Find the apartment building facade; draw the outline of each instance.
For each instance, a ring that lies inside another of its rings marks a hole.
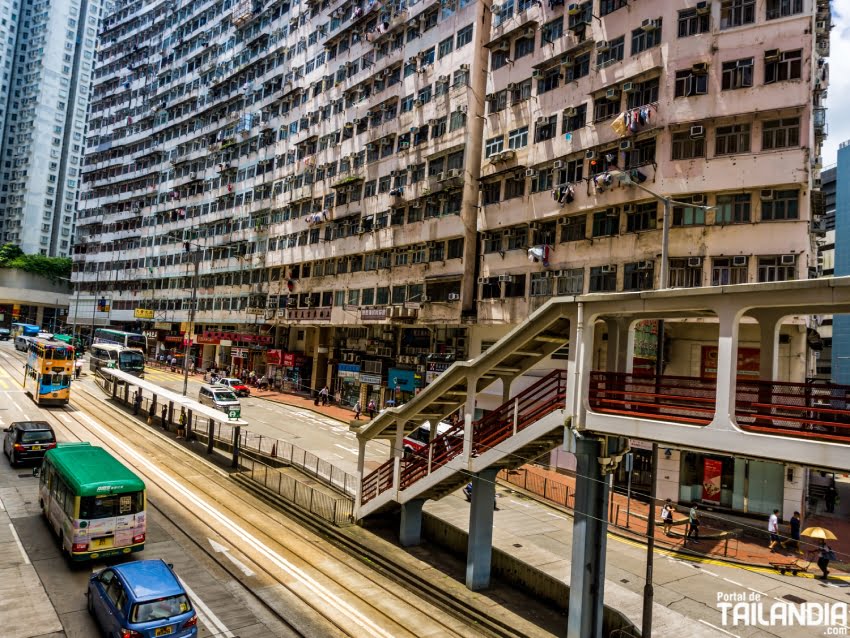
[[[75,205],[80,186],[86,115],[97,36],[102,15],[108,4],[99,0],[71,0],[57,4],[46,1],[9,0],[0,3],[0,57],[3,66],[0,84],[0,118],[3,134],[0,144],[0,239],[21,247],[26,253],[68,257],[73,243]]]
[[[822,0],[727,0],[711,2],[505,2],[438,1],[273,3],[212,1],[182,6],[171,0],[151,4],[122,3],[106,22],[92,100],[74,277],[93,322],[143,327],[161,347],[180,344],[182,333],[194,334],[196,362],[256,368],[314,388],[328,383],[349,400],[403,400],[455,360],[477,353],[553,295],[658,287],[663,208],[657,196],[670,198],[670,286],[714,285],[807,277],[815,266],[810,228],[824,122],[822,100],[828,79],[829,3]],[[699,327],[677,327],[682,342],[699,340]],[[685,352],[671,367],[694,368],[694,355]],[[788,343],[787,375],[798,372]]]

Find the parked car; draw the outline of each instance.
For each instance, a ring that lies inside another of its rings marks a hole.
[[[5,328],[0,328],[0,341],[5,341],[9,340],[11,336],[11,332],[9,329]]]
[[[3,445],[3,451],[9,459],[13,468],[23,461],[41,461],[46,451],[57,446],[55,434],[50,425],[44,421],[21,421],[12,423],[4,430]]]
[[[226,386],[229,388],[239,397],[246,397],[251,395],[250,388],[243,383],[239,378],[220,378],[216,384]]]
[[[418,428],[408,435],[403,438],[403,447],[405,458],[413,455],[417,455],[424,452],[429,443],[430,437],[431,423],[427,421]],[[463,447],[463,435],[462,432],[443,439],[443,443],[444,449],[453,450],[457,446]],[[451,430],[453,426],[449,423],[442,421],[437,425],[437,433],[435,438],[440,436]]]
[[[238,411],[242,410],[240,404],[233,390],[228,387],[220,386],[204,385],[200,387],[198,399],[200,403],[228,413],[234,410]]]
[[[134,638],[151,638],[161,636],[172,638],[196,637],[198,633],[197,623],[198,619],[188,595],[170,565],[159,559],[134,561],[113,566],[91,575],[87,588],[88,609],[106,636]]]

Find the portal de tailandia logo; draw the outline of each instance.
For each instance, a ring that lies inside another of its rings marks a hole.
[[[820,628],[822,635],[843,636],[850,635],[847,624],[848,618],[848,604],[844,602],[807,602],[795,603],[765,596],[757,592],[718,592],[716,605],[722,616],[722,626],[727,627],[793,627]]]

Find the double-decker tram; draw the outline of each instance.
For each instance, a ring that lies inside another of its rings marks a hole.
[[[58,343],[40,339],[33,339],[30,344],[25,369],[23,388],[33,399],[38,404],[68,404],[70,397],[70,386],[74,371],[75,356],[73,347],[63,343]]]

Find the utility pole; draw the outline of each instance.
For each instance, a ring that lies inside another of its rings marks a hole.
[[[647,532],[647,550],[645,584],[644,589],[641,634],[642,638],[651,638],[652,632],[652,608],[654,601],[653,572],[654,562],[655,509],[658,456],[658,442],[652,442],[652,463],[651,468],[650,503]]]
[[[198,250],[192,251],[192,246],[189,242],[185,242],[184,247],[186,251],[191,257],[193,264],[193,270],[191,299],[189,309],[188,324],[188,328],[184,335],[183,388],[182,395],[187,397],[188,383],[189,359],[191,348],[191,342],[194,332],[194,324],[197,299],[197,290],[200,252]]]

